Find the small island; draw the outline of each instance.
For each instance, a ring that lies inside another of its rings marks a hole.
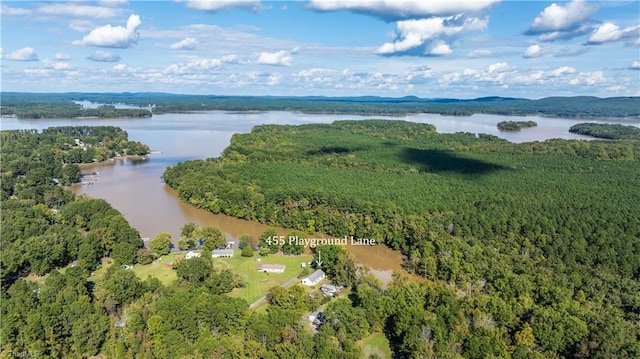
[[[497,124],[498,129],[501,131],[519,131],[523,128],[536,127],[537,123],[533,121],[502,121]]]
[[[583,123],[572,126],[569,130],[569,132],[603,139],[618,140],[640,140],[640,128],[618,124]]]

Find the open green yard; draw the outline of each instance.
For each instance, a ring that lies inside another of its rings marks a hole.
[[[162,257],[148,265],[135,265],[133,269],[134,273],[140,278],[144,280],[149,276],[159,279],[164,285],[168,285],[177,279],[176,271],[173,269],[171,264],[176,262],[176,261],[184,258],[185,253],[179,252],[172,252],[167,255]]]
[[[375,333],[363,339],[358,343],[362,351],[363,358],[368,358],[375,355],[382,359],[392,359],[392,353],[390,348],[388,339],[381,333]]]
[[[213,259],[214,268],[219,269],[229,269],[240,276],[245,283],[245,287],[235,289],[230,294],[231,296],[245,299],[250,304],[259,298],[267,294],[269,289],[282,284],[300,274],[303,270],[300,263],[312,261],[312,255],[307,255],[291,256],[279,254],[270,255],[267,257],[241,257],[239,251],[236,251],[236,255],[231,258],[219,258]],[[284,273],[262,273],[257,270],[260,263],[278,264],[282,264],[286,265]]]

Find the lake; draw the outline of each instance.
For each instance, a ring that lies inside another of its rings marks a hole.
[[[568,133],[569,127],[585,120],[532,117],[517,117],[486,115],[475,115],[468,117],[457,117],[428,114],[409,115],[400,117],[309,114],[285,112],[232,113],[214,111],[188,114],[163,114],[141,119],[54,119],[24,120],[13,118],[0,118],[1,130],[34,128],[39,129],[54,126],[97,125],[117,126],[127,130],[130,140],[141,141],[155,151],[145,160],[116,160],[106,164],[95,164],[83,166],[83,173],[99,172],[99,175],[85,178],[86,184],[79,184],[72,187],[73,192],[107,200],[126,217],[130,224],[138,230],[142,237],[151,238],[161,231],[170,232],[176,242],[181,229],[186,222],[193,222],[199,225],[214,225],[221,229],[230,240],[246,233],[257,238],[268,226],[223,215],[215,215],[180,202],[176,192],[164,184],[160,177],[166,167],[185,160],[217,157],[228,145],[233,134],[249,132],[253,126],[261,124],[284,124],[293,125],[315,123],[330,123],[337,120],[352,119],[391,119],[434,124],[440,133],[464,132],[492,134],[513,142],[540,141],[552,138],[583,139],[587,137]],[[390,271],[401,269],[402,255],[383,246],[348,248],[358,262],[373,269],[379,277],[389,277]],[[538,123],[537,127],[524,129],[519,132],[500,132],[496,126],[497,122],[531,120]],[[588,122],[619,123],[640,127],[640,119],[626,120],[620,121],[592,121]],[[286,234],[287,229],[277,228],[280,235]]]

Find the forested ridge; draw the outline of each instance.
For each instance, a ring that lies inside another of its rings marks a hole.
[[[520,116],[531,115],[570,118],[605,118],[636,117],[640,116],[640,97],[618,97],[602,98],[582,96],[570,97],[550,97],[536,100],[519,98],[487,97],[472,99],[420,98],[413,96],[394,98],[370,96],[354,97],[327,97],[317,96],[297,97],[275,96],[237,96],[191,95],[156,93],[27,93],[3,92],[0,101],[2,115],[14,115],[21,118],[48,118],[93,116],[98,117],[146,117],[151,115],[148,109],[152,109],[154,114],[202,111],[296,111],[312,113],[386,115],[403,115],[415,113],[433,113],[445,115],[468,116],[477,113]],[[72,101],[91,101],[97,103],[108,104],[97,109],[83,109]],[[140,106],[140,109],[117,109],[111,105],[118,103]]]
[[[427,284],[407,283],[380,293],[385,298],[397,296],[401,312],[380,312],[355,300],[352,304],[377,317],[396,352],[407,357],[439,356],[487,357],[639,357],[640,280],[640,144],[636,141],[577,141],[561,140],[516,144],[489,135],[459,134],[437,134],[433,126],[395,121],[338,121],[330,125],[279,126],[267,125],[255,127],[250,134],[236,134],[220,158],[185,162],[166,169],[163,179],[178,191],[182,200],[210,211],[300,230],[375,239],[407,254],[406,267],[428,279]]]

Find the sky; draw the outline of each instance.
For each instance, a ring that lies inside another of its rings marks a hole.
[[[472,1],[440,0],[314,0],[296,1],[222,0],[129,1],[123,0],[85,1],[3,1],[1,5],[1,90],[25,92],[156,92],[221,95],[340,96],[416,96],[426,98],[473,98],[487,96],[525,97],[534,99],[552,96],[640,96],[640,1],[593,1],[575,0],[567,2],[478,0]]]

